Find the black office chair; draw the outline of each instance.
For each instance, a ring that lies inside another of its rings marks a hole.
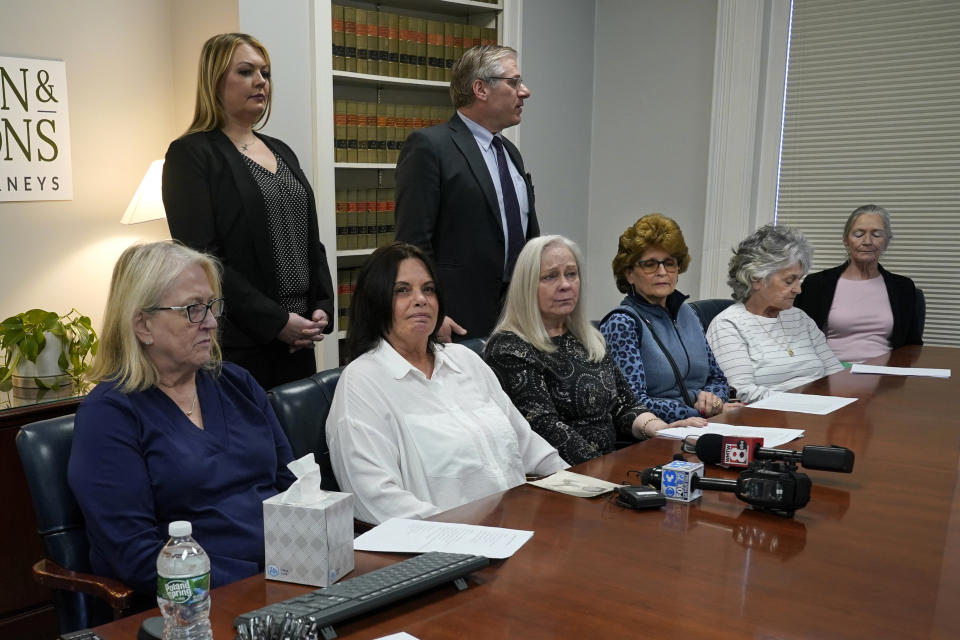
[[[705,299],[696,301],[689,303],[696,313],[705,333],[716,315],[730,306],[735,302],[731,299]]]
[[[36,582],[53,590],[60,631],[64,633],[108,622],[111,617],[108,609],[90,596],[95,596],[110,606],[115,620],[134,604],[134,590],[116,580],[90,574],[89,545],[85,530],[85,521],[74,496],[67,483],[67,468],[73,436],[74,416],[70,415],[36,422],[23,426],[16,437],[16,443],[31,495],[38,527],[47,557],[34,564],[33,573]]]
[[[469,338],[458,342],[460,344],[469,348],[479,355],[483,356],[482,355],[486,340],[482,338]]]
[[[335,491],[340,490],[330,462],[330,454],[325,435],[325,426],[341,371],[337,368],[323,371],[304,379],[284,384],[270,390],[268,396],[280,423],[287,435],[295,459],[312,452],[321,470],[322,478],[321,487],[326,490]]]
[[[925,326],[926,306],[924,291],[918,287],[916,290],[916,303],[914,320],[919,328],[919,334],[922,340],[922,337]]]

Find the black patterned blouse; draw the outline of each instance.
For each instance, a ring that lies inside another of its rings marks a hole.
[[[511,332],[500,332],[491,337],[484,350],[484,358],[497,375],[503,388],[534,430],[556,448],[568,464],[575,464],[614,451],[616,439],[633,440],[631,427],[636,417],[649,410],[638,402],[624,377],[608,354],[598,363],[589,361],[587,351],[580,341],[570,332],[551,339],[557,350],[552,353],[543,353]]]
[[[279,155],[275,154],[277,165],[277,173],[272,173],[245,154],[241,154],[261,192],[266,206],[268,226],[278,285],[279,302],[286,311],[309,317],[313,310],[307,308],[310,279],[308,237],[309,222],[307,217],[309,211],[308,194],[303,186]]]

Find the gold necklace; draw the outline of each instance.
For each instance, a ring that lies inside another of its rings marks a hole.
[[[785,344],[778,338],[774,337],[766,327],[758,321],[755,321],[765,333],[769,336],[771,340],[779,344],[787,352],[789,356],[793,357],[794,353],[789,343]],[[782,324],[782,320],[780,314],[778,314],[777,319],[781,329],[781,333],[785,338],[785,331]]]
[[[193,395],[193,399],[189,410],[186,410],[185,413],[187,416],[191,416],[196,406],[197,398],[198,397],[196,387]]]

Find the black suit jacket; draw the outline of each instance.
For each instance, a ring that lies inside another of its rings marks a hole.
[[[420,246],[435,262],[445,297],[446,313],[467,330],[469,337],[485,337],[490,333],[500,312],[500,302],[506,246],[500,210],[493,181],[473,134],[458,115],[454,115],[448,122],[413,132],[404,142],[397,165],[396,238]],[[538,236],[540,231],[535,211],[532,179],[525,171],[522,158],[515,145],[504,138],[504,147],[526,183],[529,207],[526,239]]]
[[[923,326],[916,321],[917,291],[914,283],[910,278],[889,272],[878,265],[886,287],[893,317],[893,327],[890,338],[891,350],[909,344],[922,345]],[[849,261],[835,267],[807,276],[803,281],[801,294],[794,299],[794,305],[807,313],[824,333],[826,333],[828,316],[840,277],[848,265]]]
[[[279,304],[277,268],[273,258],[264,199],[246,164],[230,140],[219,129],[186,135],[172,142],[167,151],[163,172],[163,199],[171,236],[191,247],[217,256],[224,263],[223,288],[227,315],[221,324],[224,349],[248,349],[270,344],[287,322],[288,314]],[[314,195],[293,151],[280,140],[258,134],[267,146],[281,157],[304,187],[308,195],[309,255],[310,281],[308,300],[310,310],[323,309],[332,320],[325,331],[333,331],[333,290],[324,247],[320,242]]]

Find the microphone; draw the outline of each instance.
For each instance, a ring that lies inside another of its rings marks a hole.
[[[855,453],[847,447],[815,445],[806,445],[799,451],[751,446],[750,441],[758,438],[747,438],[725,437],[718,434],[705,434],[700,436],[696,443],[695,450],[697,457],[705,463],[726,464],[733,466],[748,466],[751,460],[766,460],[787,462],[793,464],[799,464],[808,469],[852,473],[855,459]],[[743,455],[730,443],[740,440],[744,441],[747,453]],[[746,465],[739,463],[740,457],[748,460]],[[730,462],[731,458],[735,458],[738,462]]]
[[[646,469],[641,472],[641,481],[659,489],[667,499],[685,502],[690,502],[702,496],[702,490],[713,490],[733,493],[741,500],[760,510],[786,517],[792,517],[797,509],[804,507],[809,501],[812,484],[808,475],[795,471],[790,462],[777,461],[763,463],[740,473],[736,480],[702,477],[703,464],[681,461],[673,461],[666,465]]]

